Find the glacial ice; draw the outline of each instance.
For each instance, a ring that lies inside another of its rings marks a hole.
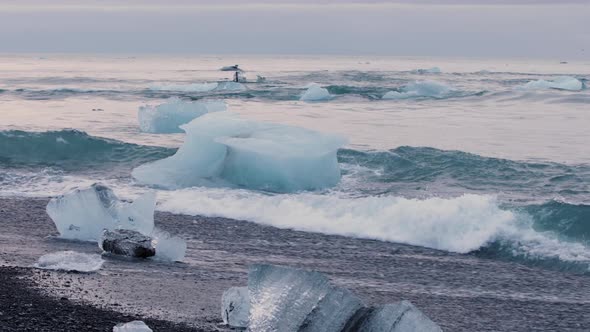
[[[268,265],[254,265],[250,267],[248,278],[248,286],[251,304],[249,330],[263,332],[270,331],[297,331],[304,322],[313,309],[329,291],[331,287],[326,277],[320,273]]]
[[[186,254],[187,244],[185,240],[177,236],[174,236],[165,231],[158,228],[155,228],[152,234],[153,242],[156,248],[156,254],[155,258],[160,260],[176,262],[179,262],[183,260]]]
[[[34,264],[34,267],[42,269],[87,272],[91,272],[99,270],[102,266],[104,261],[99,254],[87,254],[71,251],[61,251],[59,252],[51,253],[41,256],[36,264]]]
[[[353,315],[364,306],[361,300],[347,290],[342,288],[332,287],[328,293],[323,297],[306,318],[298,332],[339,332],[343,330]]]
[[[224,324],[234,327],[239,327],[244,328],[248,327],[250,308],[250,299],[248,289],[247,287],[231,287],[222,294],[221,311]]]
[[[403,301],[378,307],[365,307],[361,300],[345,289],[332,286],[326,277],[321,273],[271,265],[252,265],[249,271],[247,289],[234,287],[225,292],[222,301],[222,314],[225,323],[230,300],[241,305],[238,307],[246,312],[248,294],[250,299],[249,322],[244,318],[239,327],[247,327],[249,331],[258,331],[263,332],[274,331],[324,332],[383,331],[412,332],[441,332],[440,328],[408,301]]]
[[[123,229],[119,229],[110,231],[105,229],[98,244],[103,251],[112,253],[112,254],[132,257],[145,258],[153,256],[156,254],[156,250],[152,242],[152,238],[135,231]]]
[[[153,332],[151,328],[142,321],[141,321],[135,320],[137,321],[133,321],[126,323],[120,323],[113,327],[113,332]]]
[[[433,68],[421,69],[416,69],[412,71],[412,73],[419,74],[438,74],[442,72],[440,68],[438,67],[431,67]]]
[[[153,217],[156,201],[155,193],[149,192],[139,197],[131,203],[120,201],[111,189],[101,184],[95,183],[89,187],[80,189],[75,189],[63,195],[51,199],[47,206],[46,211],[54,222],[62,238],[98,242],[104,229],[112,230],[117,228],[135,230],[143,234],[151,234],[154,228],[154,221]]]
[[[375,308],[371,308],[362,311],[352,320],[344,331],[349,332],[415,332],[442,332],[442,330],[437,324],[433,322],[409,301],[403,301],[395,303],[388,304]]]
[[[148,105],[139,107],[138,118],[141,131],[151,133],[180,133],[184,131],[178,126],[185,124],[198,117],[210,112],[226,111],[226,104],[222,101],[184,101],[176,97],[169,99],[166,103],[155,106]]]
[[[583,89],[583,82],[573,77],[565,76],[561,77],[557,77],[552,80],[539,80],[531,81],[517,88],[524,90],[550,89],[564,90],[573,91],[579,91]]]
[[[181,127],[187,134],[184,143],[176,153],[171,157],[136,167],[131,174],[141,183],[167,188],[182,188],[209,184],[216,179],[247,188],[283,192],[317,189],[334,186],[340,180],[340,171],[336,156],[337,149],[344,144],[345,140],[339,137],[319,133],[305,129],[283,125],[247,120],[229,112],[217,112],[204,115]]]
[[[404,99],[425,97],[430,98],[443,98],[447,96],[452,92],[452,88],[445,84],[433,81],[419,81],[407,85],[400,88],[400,92],[396,91],[389,91],[381,98],[390,100],[395,99]]]
[[[317,84],[313,83],[307,86],[307,89],[300,98],[301,101],[306,101],[310,102],[317,101],[322,101],[331,99],[332,97],[328,91],[327,89],[323,88]]]

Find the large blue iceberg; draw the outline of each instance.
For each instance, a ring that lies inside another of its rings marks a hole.
[[[183,131],[179,126],[187,123],[198,117],[210,112],[226,111],[226,104],[222,101],[184,101],[176,97],[172,97],[165,103],[155,106],[147,105],[139,108],[138,116],[140,131],[151,133],[182,133]]]
[[[218,112],[204,115],[181,127],[187,133],[185,141],[176,154],[171,157],[137,167],[132,173],[133,177],[141,183],[171,189],[222,183],[241,187],[278,192],[288,192],[319,189],[333,186],[338,183],[341,175],[336,155],[337,149],[346,143],[344,138],[323,134],[302,128],[244,119],[233,113],[227,112]]]

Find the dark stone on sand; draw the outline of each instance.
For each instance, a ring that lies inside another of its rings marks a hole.
[[[142,258],[146,258],[154,256],[156,252],[156,250],[152,242],[153,239],[136,231],[130,230],[121,229],[112,231],[106,230],[104,231],[100,242],[100,246],[102,250],[118,255]]]

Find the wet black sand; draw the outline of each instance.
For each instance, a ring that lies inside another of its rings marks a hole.
[[[0,271],[0,331],[45,331],[49,332],[60,331],[112,331],[112,327],[119,323],[137,320],[143,320],[155,331],[205,331],[201,329],[188,327],[184,324],[176,324],[171,322],[126,314],[114,311],[76,303],[64,296],[59,298],[44,295],[34,285],[31,280],[35,278],[48,278],[50,273],[29,268],[11,267],[1,266]]]
[[[286,230],[235,220],[186,216],[157,212],[156,224],[189,240],[185,263],[170,263],[151,261],[132,261],[107,258],[104,267],[95,274],[75,274],[53,271],[27,272],[26,291],[38,290],[38,295],[48,296],[48,301],[59,301],[62,296],[89,309],[188,324],[192,328],[212,331],[220,329],[220,296],[227,287],[246,284],[248,266],[253,263],[270,263],[316,270],[326,273],[334,283],[348,288],[369,304],[379,304],[406,299],[411,301],[446,331],[590,331],[590,277],[511,263],[398,244]],[[45,213],[46,199],[0,199],[0,221],[3,230],[0,234],[0,263],[12,266],[31,266],[42,254],[62,250],[73,250],[89,253],[100,252],[95,244],[55,239],[55,228]]]

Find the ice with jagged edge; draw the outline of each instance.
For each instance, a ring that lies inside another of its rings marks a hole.
[[[226,105],[224,101],[184,101],[174,96],[162,104],[154,106],[148,105],[139,107],[138,116],[139,124],[141,132],[154,133],[179,133],[183,132],[179,126],[185,124],[198,117],[210,112],[226,111]]]
[[[172,235],[165,231],[156,227],[152,233],[153,242],[156,249],[156,254],[155,259],[162,260],[166,261],[179,262],[183,260],[185,256],[187,248],[187,244],[185,240],[177,236]]]
[[[63,195],[51,199],[46,208],[48,214],[54,222],[62,238],[98,242],[104,229],[112,230],[118,228],[134,230],[146,235],[151,234],[154,228],[154,221],[153,216],[156,203],[156,196],[155,192],[149,192],[139,197],[131,203],[120,200],[111,189],[97,182],[86,188],[77,188]]]
[[[247,89],[245,85],[237,82],[229,81],[224,81],[222,82],[203,83],[181,84],[168,84],[152,85],[148,88],[153,91],[165,91],[188,92],[195,92],[199,93],[208,92],[214,92],[218,91],[223,92],[237,92],[244,91]]]
[[[120,323],[113,327],[113,332],[153,332],[153,330],[147,325],[142,321],[136,320],[137,321],[133,321],[126,323]]]
[[[552,80],[539,80],[531,81],[521,86],[517,87],[518,89],[523,90],[553,89],[562,90],[575,91],[579,91],[584,88],[584,84],[579,80],[573,77],[565,76],[560,76],[562,77],[557,77]]]
[[[357,318],[355,316],[344,331],[367,332],[381,331],[400,332],[442,332],[442,329],[425,315],[409,301],[402,301],[395,303],[387,304],[374,308],[368,308],[357,313]]]
[[[400,88],[400,91],[390,91],[385,94],[381,99],[392,100],[399,99],[422,98],[444,98],[448,96],[454,90],[449,86],[440,82],[432,81],[419,81],[406,85]]]
[[[250,267],[248,278],[248,289],[250,300],[250,312],[248,330],[264,332],[269,331],[329,332],[354,331],[441,332],[440,328],[408,301],[404,301],[371,308],[365,307],[361,300],[345,289],[333,286],[329,282],[326,276],[317,272],[270,265],[254,265]]]
[[[231,287],[222,294],[221,309],[223,323],[232,327],[247,328],[249,323],[250,303],[249,291],[247,287]]]
[[[307,89],[300,98],[301,101],[306,101],[310,102],[317,101],[323,101],[331,99],[332,97],[328,90],[315,83],[307,84]]]
[[[144,184],[173,189],[207,185],[216,180],[240,187],[278,192],[288,192],[319,189],[334,186],[339,182],[341,174],[336,155],[338,148],[345,144],[346,140],[340,137],[316,132],[302,128],[244,119],[231,112],[217,112],[204,115],[181,127],[187,134],[184,143],[174,155],[168,158],[142,165],[134,169],[132,174],[135,179]]]
[[[91,272],[99,270],[102,266],[104,261],[99,254],[88,254],[71,251],[61,251],[44,255],[39,258],[38,262],[34,264],[34,267],[42,269],[55,270],[86,272]]]

